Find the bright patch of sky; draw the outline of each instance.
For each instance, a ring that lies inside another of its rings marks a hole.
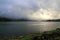
[[[0,16],[10,18],[25,18],[33,20],[38,20],[45,19],[43,20],[50,19],[60,19],[60,0],[0,0]]]

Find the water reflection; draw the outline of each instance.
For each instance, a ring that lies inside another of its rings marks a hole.
[[[0,35],[12,35],[19,34],[32,33],[36,33],[46,31],[53,30],[57,28],[60,28],[60,22],[5,22],[1,23],[0,21]]]
[[[60,28],[60,22],[37,22],[39,23],[36,22],[34,23],[30,23],[26,24],[29,26],[26,28],[30,28],[27,30],[33,31],[31,30],[36,31],[41,31],[39,32],[46,31],[53,30],[57,28]]]

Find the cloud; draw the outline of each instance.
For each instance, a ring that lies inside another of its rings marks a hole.
[[[59,13],[60,9],[59,6],[60,8],[60,0],[0,0],[0,16],[10,18],[24,18],[32,20],[38,20],[45,19],[43,20],[50,19],[60,19],[60,11]]]

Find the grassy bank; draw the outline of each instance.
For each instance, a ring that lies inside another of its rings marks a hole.
[[[47,31],[41,33],[29,34],[21,36],[17,36],[7,37],[0,37],[0,40],[60,40],[60,28],[55,29],[57,30]]]

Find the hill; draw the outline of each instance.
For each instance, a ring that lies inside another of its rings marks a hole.
[[[60,19],[53,19],[51,20],[43,20],[45,21],[52,22],[56,22],[60,21]]]
[[[36,21],[38,20],[34,20],[22,19],[14,19],[2,17],[0,17],[0,22],[11,21]],[[60,19],[53,19],[51,20],[41,20],[39,21],[50,22],[59,22],[60,20]]]
[[[11,21],[31,21],[33,20],[23,19],[14,19],[8,18],[0,17],[0,22]]]

